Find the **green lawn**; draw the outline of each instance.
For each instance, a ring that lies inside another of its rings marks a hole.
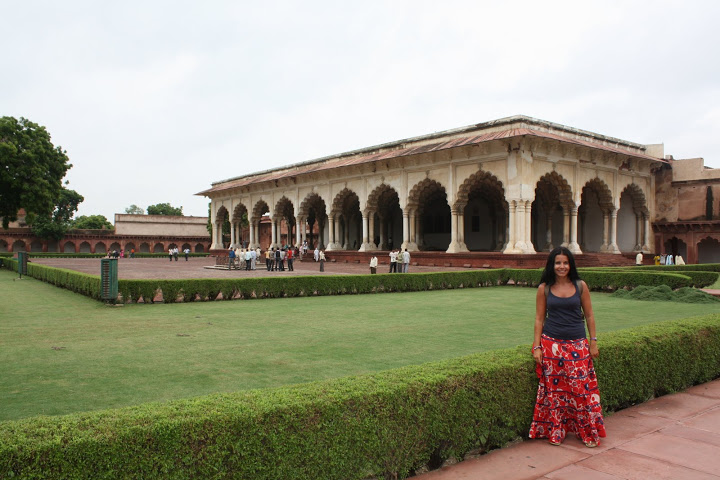
[[[27,277],[16,281],[17,275],[0,269],[0,363],[4,368],[0,383],[0,421],[42,414],[52,415],[187,397],[217,392],[268,387],[371,372],[532,342],[535,289],[504,287],[396,294],[217,302],[165,305],[130,305],[114,308]],[[608,294],[593,293],[602,356],[602,336],[605,332],[653,322],[717,312],[718,305],[694,305],[613,299]]]

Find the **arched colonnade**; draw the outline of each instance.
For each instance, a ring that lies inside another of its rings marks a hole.
[[[265,248],[281,246],[281,238],[290,239],[296,245],[305,241],[329,250],[354,250],[363,251],[401,249],[455,252],[480,251],[525,254],[548,250],[559,245],[566,246],[575,253],[590,252],[617,253],[633,251],[652,252],[649,199],[652,183],[649,177],[620,176],[613,172],[603,175],[590,175],[582,182],[576,166],[562,173],[552,169],[536,176],[531,184],[509,185],[490,170],[478,169],[457,180],[457,188],[451,189],[449,181],[426,173],[413,182],[412,175],[404,174],[391,178],[369,176],[350,182],[330,182],[326,185],[291,189],[276,189],[266,192],[213,199],[213,249],[227,248],[222,242],[222,225],[228,219],[231,225],[230,244],[240,244],[241,223],[249,224],[249,246]],[[270,245],[260,245],[258,232],[261,219],[266,214],[272,220]]]

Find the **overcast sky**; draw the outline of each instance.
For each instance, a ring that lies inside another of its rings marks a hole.
[[[70,186],[85,197],[77,215],[103,214],[111,220],[133,203],[142,207],[167,201],[189,215],[206,216],[208,199],[194,195],[219,180],[377,144],[521,114],[639,143],[665,143],[665,153],[678,158],[705,157],[705,165],[720,169],[720,41],[717,36],[720,13],[719,1],[441,1],[203,1],[0,1],[2,56],[0,60],[0,115],[27,118],[48,128],[54,144],[65,148],[73,166],[68,175]]]

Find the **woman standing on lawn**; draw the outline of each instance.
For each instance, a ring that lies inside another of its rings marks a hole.
[[[539,384],[533,418],[529,434],[530,438],[548,438],[551,445],[560,445],[568,433],[573,433],[588,447],[596,447],[605,433],[598,386],[593,361],[599,354],[597,343],[595,322],[588,288],[584,281],[580,280],[572,253],[567,248],[559,247],[550,252],[536,296],[536,312],[532,353],[537,366]],[[586,324],[589,335],[589,342],[585,330]]]

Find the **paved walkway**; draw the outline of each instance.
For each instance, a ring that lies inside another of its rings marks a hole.
[[[562,446],[552,446],[545,440],[527,440],[485,455],[415,477],[420,480],[500,479],[505,480],[535,479],[572,480],[664,479],[683,480],[720,479],[720,379],[693,387],[681,393],[663,396],[608,416],[605,420],[607,435],[598,448],[590,449],[574,438],[567,438]]]
[[[209,269],[204,267],[215,265],[215,257],[192,257],[187,261],[181,256],[178,261],[171,262],[166,258],[125,258],[119,260],[118,269],[118,278],[124,279],[234,278],[275,277],[305,275],[325,275],[370,274],[368,264],[337,262],[329,261],[325,263],[325,272],[319,272],[319,264],[313,261],[311,257],[306,256],[304,261],[294,261],[294,271],[276,271],[268,272],[265,267],[265,260],[258,264],[256,271],[234,270],[223,270]],[[100,274],[101,258],[62,258],[34,257],[31,262],[79,271],[96,275]],[[410,273],[449,271],[468,271],[464,267],[424,266],[410,265]],[[389,265],[378,265],[378,273],[388,273]]]

